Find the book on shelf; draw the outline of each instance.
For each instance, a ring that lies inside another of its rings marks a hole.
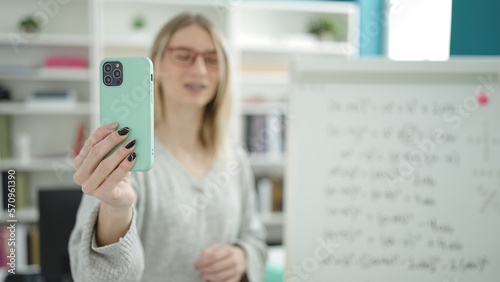
[[[0,102],[9,102],[11,99],[11,97],[9,89],[6,88],[1,85],[0,86]]]
[[[16,175],[15,173],[16,179],[16,210],[21,210],[25,209],[29,207],[29,203],[28,182],[28,176],[26,172],[16,171]]]
[[[8,244],[9,235],[10,235],[7,228],[7,225],[0,225],[0,268],[7,268],[8,259],[10,247]]]
[[[244,116],[244,135],[243,139],[246,145],[248,153],[253,153],[262,154],[271,157],[282,156],[284,152],[285,141],[284,139],[285,135],[284,118],[284,114],[268,114],[264,115],[248,115]]]
[[[256,185],[258,200],[259,212],[264,215],[268,215],[274,213],[278,213],[283,211],[283,177],[274,176],[270,177],[266,176],[257,178]]]
[[[10,127],[11,125],[10,116],[4,115],[0,115],[0,159],[7,159],[11,157],[11,152]]]
[[[15,242],[15,247],[13,243],[9,244],[10,231],[5,224],[0,226],[0,268],[6,268],[10,258],[8,256],[12,256],[10,251],[11,248],[15,248],[16,269],[26,269],[31,265],[36,265],[40,266],[40,237],[38,227],[37,225],[25,224],[21,224],[17,223],[15,231],[15,241],[10,241],[10,242]]]
[[[54,55],[50,55],[52,56],[47,56],[45,60],[45,67],[50,68],[59,68],[63,67],[68,68],[87,68],[88,66],[88,62],[87,58],[75,56],[68,56]]]
[[[247,148],[248,152],[253,153],[263,153],[265,150],[265,130],[266,132],[265,124],[266,126],[265,120],[265,116],[261,115],[257,115],[251,116],[250,115],[246,117],[246,140]]]
[[[16,171],[15,175],[15,187],[14,196],[15,202],[13,203],[15,207],[16,212],[20,210],[26,209],[29,205],[28,181],[28,177],[26,172]],[[9,178],[8,180],[9,175],[8,171],[2,171],[2,186],[1,184],[2,191],[1,195],[2,199],[2,212],[4,212],[8,209],[9,199],[9,188],[8,184]]]
[[[270,155],[278,155],[278,156],[284,152],[283,146],[283,142],[284,138],[283,133],[283,115],[274,114],[265,116],[266,126],[267,132],[266,153]]]
[[[28,235],[28,263],[31,265],[41,265],[40,258],[40,233],[38,225],[32,225],[30,229],[30,231]]]
[[[28,254],[29,250],[28,246],[29,236],[28,238],[29,230],[29,226],[25,224],[17,224],[16,227],[16,253],[17,260],[16,262],[18,267],[26,266],[29,264],[28,259]]]
[[[76,103],[76,92],[73,88],[61,91],[55,90],[41,91],[37,91],[28,98],[26,102],[26,106],[30,108],[57,107],[73,107]]]
[[[273,213],[279,212],[283,212],[283,181],[282,177],[274,177],[273,179],[272,177],[273,187],[273,202],[272,207]]]
[[[273,200],[273,185],[272,181],[268,178],[267,177],[263,177],[257,180],[257,192],[258,196],[259,210],[261,214],[271,214],[272,212]]]
[[[1,184],[2,192],[1,196],[2,200],[2,211],[0,212],[6,212],[6,211],[8,208],[9,189],[8,184],[9,179],[8,178],[8,172],[6,171],[2,171],[2,182]]]

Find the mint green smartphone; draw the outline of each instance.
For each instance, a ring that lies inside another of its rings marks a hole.
[[[118,123],[117,129],[124,127],[129,127],[129,134],[125,141],[114,148],[106,157],[110,155],[121,145],[129,140],[136,138],[136,143],[134,151],[136,154],[136,160],[131,171],[147,171],[152,168],[154,161],[154,122],[153,65],[150,59],[146,57],[122,57],[118,58],[106,58],[100,62],[100,124],[102,125],[114,122]]]

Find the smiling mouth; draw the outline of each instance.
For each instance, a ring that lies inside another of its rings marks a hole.
[[[194,84],[185,84],[185,87],[192,90],[202,90],[206,88],[204,85]]]

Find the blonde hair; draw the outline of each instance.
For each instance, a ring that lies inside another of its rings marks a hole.
[[[214,98],[205,106],[199,138],[206,149],[217,158],[228,156],[227,139],[227,135],[230,121],[232,101],[232,94],[230,90],[230,64],[227,46],[224,37],[217,27],[210,20],[199,14],[183,13],[175,17],[165,24],[158,33],[156,37],[150,53],[150,58],[153,62],[155,74],[154,89],[154,108],[155,114],[154,118],[155,126],[164,119],[164,115],[163,102],[160,75],[159,76],[161,62],[163,58],[164,51],[174,33],[184,27],[195,24],[203,28],[212,36],[219,62],[219,79]]]

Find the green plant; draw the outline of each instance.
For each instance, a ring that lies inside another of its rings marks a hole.
[[[31,33],[38,32],[40,27],[39,28],[39,23],[37,22],[33,16],[27,16],[19,24],[21,29],[26,32]]]
[[[331,35],[334,36],[338,35],[339,31],[340,31],[337,22],[330,18],[325,17],[322,17],[311,20],[308,24],[308,32],[315,34],[319,36],[326,33]]]
[[[143,16],[139,15],[133,19],[133,27],[136,29],[142,29],[145,25],[145,18]]]

